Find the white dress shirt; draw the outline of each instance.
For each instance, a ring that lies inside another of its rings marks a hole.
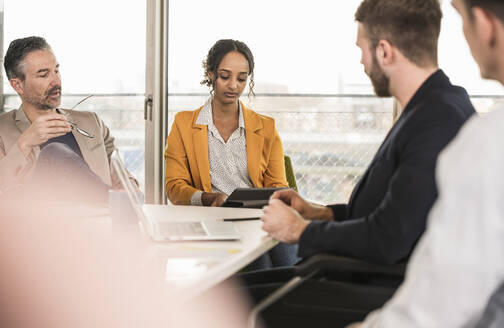
[[[414,327],[428,328],[433,327],[473,327],[477,322],[491,295],[504,279],[504,110],[497,110],[482,118],[473,117],[462,128],[455,140],[440,154],[437,167],[437,181],[439,196],[429,215],[427,229],[413,253],[408,266],[405,280],[391,300],[385,304],[383,308],[368,315],[363,325],[367,328]]]
[[[213,122],[212,111],[212,96],[205,103],[196,120],[196,124],[204,125],[208,125],[208,141],[209,163],[212,191],[222,193],[228,195],[236,188],[249,188],[253,187],[248,170],[246,148],[245,127],[242,108],[239,102],[239,125],[226,142],[223,139]],[[191,205],[202,205],[201,198],[203,191],[197,191],[191,196]]]

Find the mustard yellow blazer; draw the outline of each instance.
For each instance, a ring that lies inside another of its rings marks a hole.
[[[168,137],[166,148],[164,152],[165,164],[165,189],[167,196],[171,203],[181,205],[190,204],[190,200],[195,191],[201,190],[207,192],[212,192],[209,163],[208,140],[208,134],[207,125],[195,124],[202,107],[194,111],[185,111],[177,114]],[[254,187],[287,187],[284,163],[283,150],[280,138],[275,128],[274,119],[258,114],[241,104],[243,112],[245,128],[247,162],[249,175]]]

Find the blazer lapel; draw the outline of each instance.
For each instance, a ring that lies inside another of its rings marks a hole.
[[[71,131],[78,145],[83,157],[84,161],[92,168],[94,165],[94,156],[92,156],[92,154],[90,150],[92,146],[88,143],[92,140],[91,139],[84,136],[79,133],[74,129]]]
[[[348,202],[348,216],[350,217],[352,209],[351,206],[359,193],[360,190],[362,186],[366,180],[368,176],[370,168],[370,165],[366,170],[364,174],[359,180],[353,190],[351,194],[350,198]]]
[[[246,141],[247,164],[250,178],[255,187],[260,187],[258,186],[259,180],[259,167],[262,151],[263,151],[264,137],[262,134],[263,125],[261,120],[256,116],[256,114],[246,109],[242,103],[242,108],[244,117]]]
[[[202,185],[205,192],[211,192],[212,190],[211,184],[209,163],[208,146],[208,127],[205,125],[198,125],[193,122],[193,127],[194,131],[193,138],[194,150],[197,164]]]
[[[15,117],[15,123],[21,134],[29,128],[31,124],[26,115],[23,109],[20,106],[20,108],[16,110]],[[34,147],[33,150],[34,158],[38,158],[38,156],[40,152],[40,147]]]
[[[373,158],[371,162],[366,169],[364,173],[357,183],[352,192],[349,200],[348,203],[350,205],[353,203],[360,191],[362,186],[363,186],[369,175],[370,170],[374,166],[378,159],[382,158],[382,153],[386,147],[386,144],[388,144],[389,137],[392,130],[387,134],[387,136],[384,141],[380,146],[377,152]],[[352,209],[351,206],[350,208],[349,206],[348,213],[350,217]]]
[[[93,163],[93,158],[91,155],[90,150],[89,152],[90,147],[89,143],[91,139],[84,136],[79,133],[74,129],[72,129],[72,133],[79,147],[84,159],[89,165]],[[71,113],[67,111],[61,110],[59,111],[63,112],[67,116],[69,120],[75,122],[78,126],[80,122],[81,123],[79,119],[71,115]]]
[[[389,131],[386,136],[365,172],[361,178],[356,185],[350,197],[348,204],[352,204],[357,197],[361,189],[368,177],[371,169],[375,164],[378,160],[382,158],[383,154],[387,148],[397,130],[402,126],[404,120],[405,114],[404,110],[400,116],[394,124]],[[349,208],[350,212],[353,209]],[[351,214],[349,211],[349,216]]]
[[[103,169],[103,165],[100,159],[94,154],[93,149],[96,149],[96,144],[100,142],[96,138],[100,136],[95,136],[95,138],[89,138],[81,134],[74,129],[71,132],[75,139],[80,150],[84,160],[92,171],[96,173],[105,183],[110,184],[112,183],[111,179],[110,174],[106,174],[109,172],[108,166],[106,170]],[[82,126],[83,123],[78,117],[74,116],[68,111],[60,110],[65,113],[69,119],[77,124],[77,126]]]

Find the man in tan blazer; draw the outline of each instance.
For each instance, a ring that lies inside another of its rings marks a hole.
[[[4,193],[9,189],[28,184],[35,180],[44,181],[44,189],[58,188],[58,185],[47,185],[50,181],[62,182],[68,186],[76,186],[76,190],[87,186],[100,195],[99,199],[106,200],[109,187],[120,188],[120,180],[111,170],[110,157],[115,148],[114,140],[107,127],[95,113],[60,109],[61,95],[61,80],[58,63],[50,47],[44,39],[39,37],[30,37],[15,40],[11,43],[5,57],[4,64],[10,84],[23,100],[20,108],[0,115],[0,188]],[[136,185],[136,180],[130,176]]]

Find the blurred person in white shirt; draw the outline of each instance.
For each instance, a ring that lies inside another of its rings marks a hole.
[[[26,200],[11,193],[5,193],[0,200],[0,327],[18,328],[111,327],[125,328],[150,327],[181,327],[194,328],[199,327],[232,328],[245,326],[247,318],[247,304],[234,288],[215,288],[199,296],[189,299],[184,294],[184,289],[176,289],[166,281],[166,258],[159,257],[152,249],[152,242],[140,234],[137,226],[116,228],[105,217],[83,218],[79,210],[63,211],[60,206],[35,201],[26,207]]]

